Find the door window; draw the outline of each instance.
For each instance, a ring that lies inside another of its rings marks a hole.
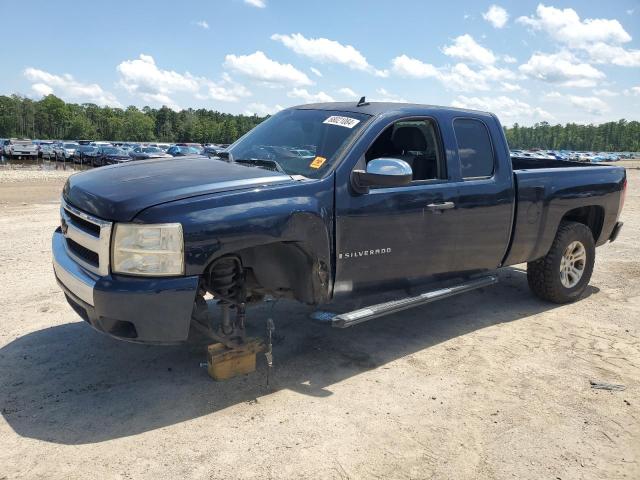
[[[413,181],[420,181],[437,179],[446,177],[437,131],[433,122],[427,118],[418,120],[405,120],[396,122],[388,127],[380,134],[367,151],[365,155],[366,162],[379,158],[393,158],[400,159],[408,163],[413,172]]]

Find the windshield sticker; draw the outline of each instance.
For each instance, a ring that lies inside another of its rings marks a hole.
[[[326,162],[326,158],[321,156],[316,156],[312,162],[309,164],[310,168],[318,169]]]
[[[323,122],[324,124],[342,126],[350,129],[357,125],[361,121],[356,119],[348,117],[342,116],[330,116]]]

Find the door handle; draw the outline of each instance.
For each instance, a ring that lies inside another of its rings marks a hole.
[[[442,203],[432,203],[427,205],[427,209],[434,212],[438,212],[443,210],[447,210],[455,208],[455,206],[454,202],[444,202]]]

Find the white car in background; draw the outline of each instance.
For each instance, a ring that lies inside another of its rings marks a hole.
[[[54,156],[53,155],[54,142],[44,141],[40,143],[40,153],[42,157],[43,158],[50,159]]]
[[[4,154],[10,158],[17,158],[19,159],[24,157],[31,158],[38,158],[38,146],[34,144],[31,140],[25,139],[13,139],[4,141]]]
[[[62,160],[67,161],[73,159],[75,152],[79,145],[74,142],[62,142],[54,147],[54,154],[56,160]]]

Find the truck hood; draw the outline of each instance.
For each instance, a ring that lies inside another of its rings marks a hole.
[[[130,221],[142,210],[161,203],[212,193],[249,189],[274,184],[288,183],[294,181],[288,175],[259,168],[249,167],[198,156],[185,156],[169,159],[151,159],[104,167],[72,175],[64,186],[63,195],[65,201],[88,213],[104,219],[116,221]]]

